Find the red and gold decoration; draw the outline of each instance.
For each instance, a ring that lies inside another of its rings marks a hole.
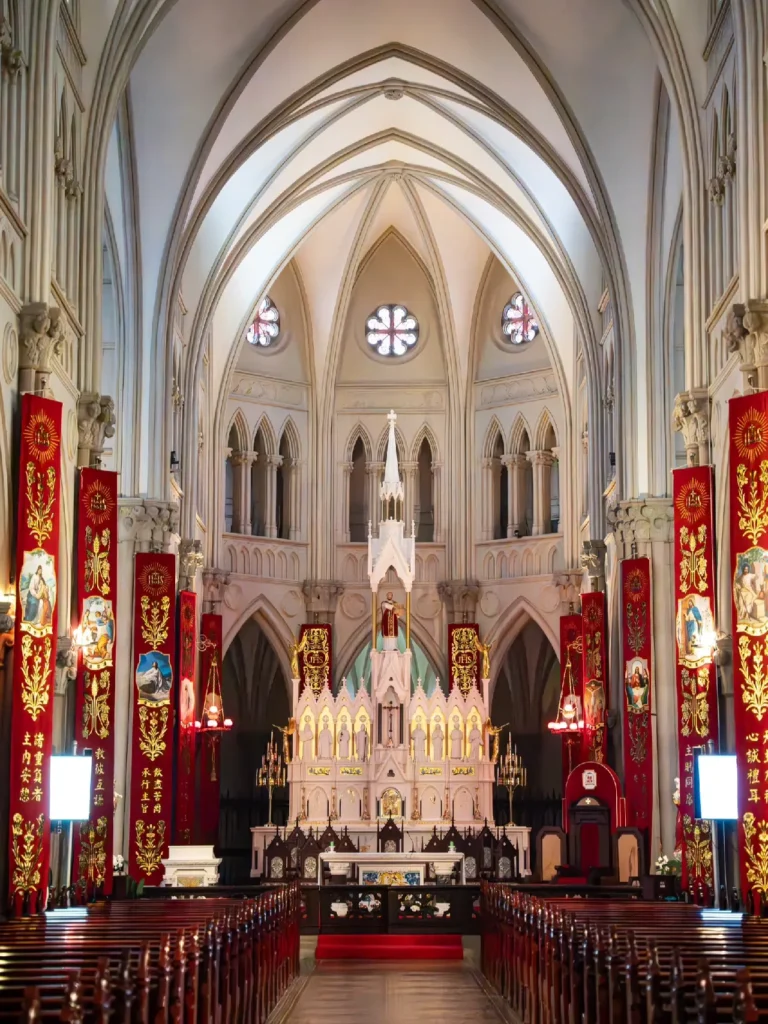
[[[163,878],[162,860],[166,855],[171,836],[170,831],[172,797],[174,680],[175,628],[175,555],[169,554],[139,553],[135,560],[133,719],[129,872],[137,880],[142,878],[150,885],[158,884]]]
[[[604,763],[606,758],[607,737],[606,730],[607,695],[607,669],[605,595],[600,591],[586,593],[582,595],[583,663],[583,714],[585,726],[582,736],[582,760]]]
[[[60,457],[62,404],[30,394],[21,395],[21,438],[17,532],[16,652],[13,665],[9,819],[9,864],[10,900],[18,913],[27,902],[31,913],[46,909],[50,851],[50,823],[48,816],[50,757],[52,745],[54,678],[56,652],[58,579],[57,568],[60,520]]]
[[[197,595],[190,591],[180,591],[179,596],[179,640],[178,671],[179,677],[177,719],[178,726],[176,780],[176,809],[174,827],[175,842],[180,845],[192,844],[193,838],[195,783],[196,714],[197,700]]]
[[[622,660],[624,675],[624,770],[628,825],[645,830],[651,830],[653,809],[653,752],[651,716],[652,644],[652,616],[650,562],[647,557],[625,559],[621,563]]]
[[[204,692],[203,704],[198,727],[201,735],[198,814],[198,842],[211,844],[216,842],[218,834],[220,798],[220,735],[232,728],[232,721],[225,717],[223,698],[221,687],[221,667],[223,662],[222,617],[217,614],[203,614],[201,625],[201,663]]]
[[[716,644],[715,621],[715,584],[712,470],[707,466],[675,470],[673,474],[674,526],[675,539],[674,566],[676,613],[678,733],[680,796],[678,833],[681,852],[683,886],[688,889],[701,882],[710,890],[714,884],[711,834],[709,822],[695,820],[694,812],[693,748],[718,739],[718,721],[716,675],[714,653]]]
[[[319,695],[326,689],[331,690],[332,666],[332,627],[328,624],[302,624],[298,643],[291,644],[292,664],[292,674],[300,680],[299,694],[308,686],[315,695]]]
[[[730,400],[729,404],[730,446],[730,502],[734,679],[735,741],[739,778],[739,842],[741,885],[745,893],[768,895],[768,780],[765,766],[768,762],[768,610],[765,599],[768,582],[768,391]]]
[[[481,648],[485,646],[480,643],[478,625],[474,623],[448,624],[448,638],[450,655],[449,690],[458,690],[465,698],[473,687],[479,691],[481,674]]]
[[[91,748],[93,752],[92,802],[90,819],[76,828],[73,862],[76,875],[88,888],[101,887],[107,896],[112,890],[115,686],[114,656],[116,637],[117,600],[117,473],[83,467],[80,473],[77,537],[77,582],[76,613],[80,623],[74,634],[79,656],[75,716],[75,738],[79,749]]]
[[[561,735],[563,739],[563,784],[572,770],[581,760],[582,735],[585,727],[581,694],[583,649],[582,615],[573,613],[560,618],[560,656],[561,690],[557,714],[555,720],[548,723],[548,728],[552,733]]]

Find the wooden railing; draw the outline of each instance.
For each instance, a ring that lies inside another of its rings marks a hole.
[[[392,933],[439,932],[455,934],[477,934],[479,930],[480,891],[477,885],[453,886],[395,886],[356,885],[336,886],[319,886],[318,895],[319,901],[320,931],[324,933]]]

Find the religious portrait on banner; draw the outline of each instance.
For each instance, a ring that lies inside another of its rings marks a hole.
[[[112,601],[97,595],[89,597],[84,600],[80,627],[82,632],[83,648],[83,659],[87,668],[94,669],[112,664],[115,633],[115,625]]]
[[[168,701],[172,685],[172,670],[169,655],[154,650],[140,654],[136,674],[136,682],[140,701],[159,704]]]
[[[688,665],[711,658],[712,652],[711,639],[714,633],[714,624],[710,597],[696,594],[688,594],[678,599],[677,606],[677,636],[679,655]]]
[[[585,691],[585,720],[592,724],[595,728],[602,725],[604,716],[605,706],[605,694],[603,685],[601,681],[597,679],[592,679],[586,684]]]
[[[734,602],[737,619],[737,631],[751,635],[761,635],[768,631],[767,599],[768,595],[768,551],[760,547],[754,547],[736,555],[733,583]]]
[[[22,612],[21,618],[24,631],[39,635],[50,633],[52,629],[53,612],[56,604],[57,588],[54,561],[54,556],[40,549],[25,552],[20,577],[20,592]]]
[[[650,677],[647,659],[636,657],[627,662],[625,673],[625,685],[628,711],[636,713],[647,712],[649,708]]]

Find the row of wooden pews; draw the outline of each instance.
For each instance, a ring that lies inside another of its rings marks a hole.
[[[181,1020],[187,1024],[263,1024],[299,971],[300,889],[295,882],[246,900],[233,898],[141,900],[105,903],[8,921],[0,926],[0,1021],[120,1022],[124,1024],[165,1024]]]
[[[525,1024],[654,1024],[691,1022],[754,1021],[768,1018],[768,920],[704,909],[683,903],[589,901],[577,899],[531,897],[498,883],[483,883],[481,895],[483,973]]]

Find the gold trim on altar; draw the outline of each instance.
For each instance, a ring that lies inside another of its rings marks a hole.
[[[475,776],[475,770],[474,766],[453,766],[450,773],[454,776]]]

